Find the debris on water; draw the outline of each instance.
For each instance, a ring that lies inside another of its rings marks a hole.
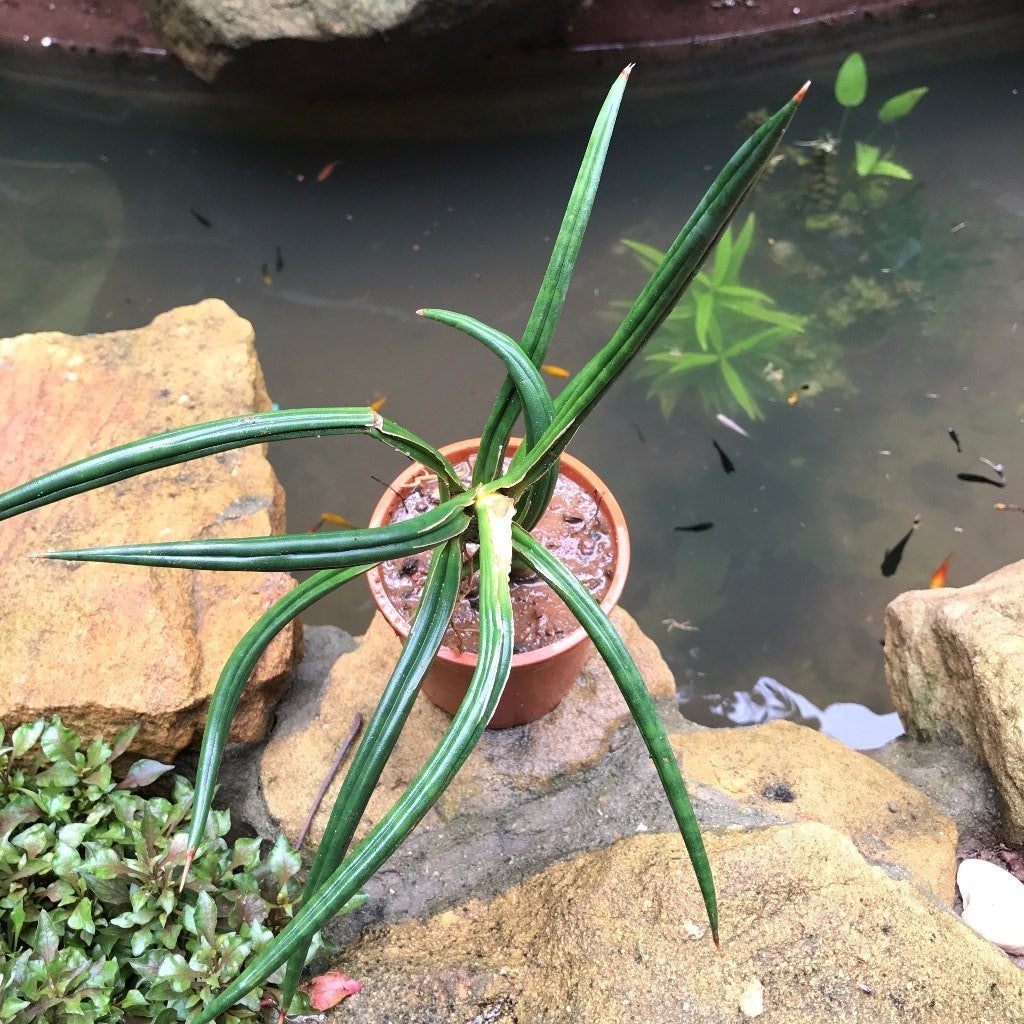
[[[956,431],[953,427],[950,427],[946,430],[949,436],[955,444],[957,452],[961,454],[962,450],[961,444]]]
[[[703,532],[712,529],[714,525],[712,521],[701,521],[693,524],[682,526],[675,526],[673,530],[683,532]]]
[[[735,472],[735,465],[716,440],[712,439],[712,443],[719,455],[720,461],[723,469],[726,474],[731,474]]]
[[[951,227],[950,232],[952,234],[956,233],[963,229],[967,226],[966,222],[961,221]]]
[[[995,463],[984,457],[979,457],[979,460],[990,468],[1002,479],[1005,477],[1005,466],[1001,463]]]
[[[885,577],[890,577],[895,574],[902,559],[905,548],[910,538],[919,525],[921,520],[920,515],[916,515],[911,527],[893,548],[886,550],[881,566],[881,574]]]
[[[699,627],[693,625],[688,621],[680,621],[673,618],[667,618],[662,620],[662,624],[666,626],[668,632],[676,631],[691,632],[699,631]]]
[[[190,213],[200,225],[208,229],[212,227],[212,222],[204,215],[194,208],[190,208]]]
[[[1002,511],[1016,511],[1024,513],[1024,506],[1009,503],[997,502],[994,506],[995,510]]]
[[[745,437],[750,438],[749,433],[740,425],[725,414],[720,413],[715,416],[722,425],[732,430]]]
[[[969,473],[957,473],[957,479],[966,482],[988,484],[1000,488],[1005,487],[1005,482],[1001,480],[995,480],[979,474]]]

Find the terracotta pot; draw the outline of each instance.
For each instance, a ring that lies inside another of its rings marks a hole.
[[[532,722],[555,708],[569,691],[594,648],[582,626],[574,631],[551,644],[533,651],[513,655],[510,678],[488,728],[503,729]],[[610,525],[611,541],[615,551],[608,590],[600,603],[606,614],[615,606],[625,585],[629,562],[629,538],[622,510],[603,482],[586,466],[572,455],[562,454],[560,472],[589,492],[599,494],[599,506]],[[423,690],[434,703],[452,715],[456,712],[465,694],[477,660],[476,654],[464,653],[442,646],[423,682]],[[433,475],[421,465],[413,464],[406,469],[383,495],[370,520],[370,526],[380,526],[390,522],[403,494],[415,488],[416,483]],[[379,567],[366,574],[377,608],[402,640],[409,634],[409,624],[391,602],[384,588]],[[448,445],[440,449],[454,464],[464,461],[477,450],[479,438]],[[511,448],[518,447],[519,439],[512,439]]]

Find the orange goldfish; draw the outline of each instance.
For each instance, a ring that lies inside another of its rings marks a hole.
[[[929,584],[929,589],[944,588],[947,584],[947,580],[949,565],[952,555],[952,551],[950,553],[932,575]]]
[[[539,368],[543,371],[554,377],[561,378],[569,378],[571,375],[569,371],[560,366],[552,364],[542,364]]]

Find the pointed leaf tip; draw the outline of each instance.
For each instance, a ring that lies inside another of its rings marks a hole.
[[[419,316],[424,316],[425,314],[425,308],[420,308],[415,311],[416,315]]]
[[[628,78],[630,74],[637,64],[631,63],[624,68],[621,73],[621,77]]]
[[[807,92],[811,84],[811,80],[807,80],[804,84],[793,96],[793,102],[800,103]]]

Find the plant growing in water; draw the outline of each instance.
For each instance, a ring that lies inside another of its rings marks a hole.
[[[777,270],[778,294],[795,307],[807,306],[806,283],[815,284],[812,331],[827,336],[853,327],[872,315],[889,313],[906,303],[918,301],[923,294],[923,273],[908,276],[905,268],[925,250],[926,219],[907,183],[913,179],[912,170],[898,160],[892,126],[912,113],[929,88],[918,86],[887,98],[876,111],[874,128],[867,138],[854,138],[851,152],[846,130],[851,113],[866,103],[869,80],[863,55],[854,51],[841,64],[834,83],[834,97],[842,111],[836,129],[823,129],[814,139],[784,145],[774,157],[757,201],[772,242],[769,254]],[[767,112],[750,115],[756,121]],[[887,141],[878,137],[889,132]]]
[[[282,1006],[289,1006],[311,936],[356,894],[417,824],[457,772],[484,731],[508,677],[513,645],[509,577],[514,558],[534,570],[571,609],[608,665],[643,736],[674,813],[696,874],[716,942],[718,925],[714,885],[698,825],[668,739],[638,671],[613,626],[581,583],[530,534],[550,498],[561,454],[587,416],[671,311],[764,167],[803,96],[806,86],[755,131],[726,164],[606,344],[553,401],[538,371],[559,317],[588,218],[629,69],[614,84],[597,118],[536,302],[520,342],[466,315],[435,309],[422,314],[465,332],[502,358],[508,373],[485,428],[470,482],[465,484],[438,449],[369,408],[323,408],[273,412],[206,423],[133,442],[64,467],[0,495],[0,518],[6,518],[75,494],[161,467],[251,444],[326,434],[364,434],[391,446],[436,474],[441,500],[436,508],[392,525],[327,534],[135,545],[49,553],[47,557],[197,569],[252,570],[318,570],[270,609],[247,633],[226,664],[212,699],[197,772],[195,808],[187,844],[185,875],[202,839],[229,723],[249,675],[272,636],[306,607],[382,561],[428,550],[433,552],[428,576],[408,639],[352,763],[312,865],[298,914],[193,1022],[209,1024],[287,961]],[[480,630],[478,662],[464,702],[418,776],[370,834],[348,854],[351,838],[453,613],[463,572],[477,565]],[[520,411],[525,421],[525,439],[505,469],[505,447]]]
[[[803,331],[806,318],[779,310],[770,295],[742,283],[741,274],[755,231],[755,216],[750,214],[735,238],[731,226],[726,228],[718,241],[710,269],[698,272],[688,290],[669,314],[645,356],[637,375],[651,381],[649,395],[658,397],[663,415],[669,416],[683,391],[694,388],[708,412],[740,409],[754,420],[763,417],[754,393],[772,386],[761,371],[768,361],[783,369],[789,366],[784,342]],[[641,242],[623,239],[645,271],[653,273],[666,254]],[[613,302],[612,309],[628,308],[629,303]]]

